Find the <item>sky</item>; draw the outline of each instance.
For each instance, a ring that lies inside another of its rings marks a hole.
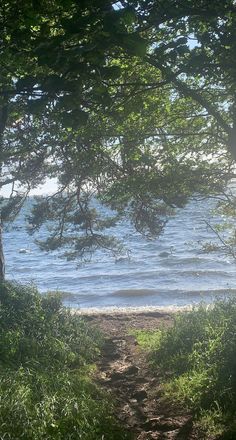
[[[30,192],[30,195],[40,195],[51,194],[57,191],[57,179],[47,179],[47,181],[42,185],[34,189]],[[6,185],[5,187],[1,189],[1,196],[5,197],[9,197],[11,190],[11,185]]]

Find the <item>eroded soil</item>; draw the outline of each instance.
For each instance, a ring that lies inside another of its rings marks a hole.
[[[200,439],[200,434],[193,429],[192,416],[172,402],[167,402],[163,395],[158,372],[154,375],[148,366],[145,352],[140,349],[134,336],[130,335],[130,331],[136,329],[153,329],[171,325],[172,321],[171,315],[155,312],[136,314],[94,315],[85,317],[93,324],[97,326],[104,332],[106,339],[96,375],[96,379],[104,388],[110,392],[117,402],[116,416],[125,427],[133,433],[136,440],[146,440],[150,439],[161,440],[193,440]]]

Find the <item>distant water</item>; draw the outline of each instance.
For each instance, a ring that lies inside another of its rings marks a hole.
[[[212,202],[195,202],[190,203],[186,208],[178,211],[175,217],[171,218],[167,225],[164,233],[159,239],[148,241],[135,232],[131,226],[124,222],[110,229],[111,234],[115,235],[123,241],[129,250],[129,258],[116,259],[108,255],[102,250],[95,254],[91,262],[87,263],[69,262],[59,257],[57,252],[41,252],[34,242],[34,237],[30,237],[25,230],[23,215],[15,222],[14,227],[5,232],[4,237],[7,277],[13,280],[26,283],[31,282],[35,283],[42,292],[49,290],[60,290],[67,293],[64,300],[65,304],[74,307],[97,307],[116,306],[120,307],[133,306],[181,306],[203,300],[208,302],[217,297],[236,294],[236,262],[232,259],[219,253],[204,253],[201,249],[201,242],[208,241],[215,242],[216,238],[212,232],[206,229],[204,219],[210,220],[214,224],[219,220],[211,215]],[[45,231],[39,234],[41,239],[45,235]]]

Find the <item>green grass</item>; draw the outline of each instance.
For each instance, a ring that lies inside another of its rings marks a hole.
[[[194,412],[197,424],[209,434],[232,440],[236,438],[236,300],[216,302],[212,307],[201,306],[190,312],[181,313],[175,318],[173,327],[155,332],[138,334],[137,338],[140,344],[149,351],[149,359],[154,371],[158,369],[162,374],[165,392],[168,397],[179,402]]]
[[[88,440],[118,440],[131,438],[117,424],[112,414],[112,403],[107,397],[93,382],[90,377],[90,372],[97,357],[102,344],[101,335],[87,324],[79,317],[71,314],[62,306],[59,296],[41,296],[35,288],[9,283],[0,284],[0,439],[9,440],[75,440],[79,439]]]
[[[147,350],[151,350],[156,348],[158,346],[160,338],[161,338],[161,330],[152,330],[154,331],[146,330],[133,330],[129,332],[135,336],[139,346]]]

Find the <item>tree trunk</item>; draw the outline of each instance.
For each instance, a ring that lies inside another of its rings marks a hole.
[[[4,98],[3,96],[0,108],[0,174],[1,176],[3,165],[3,161],[2,157],[3,153],[3,134],[6,126],[8,115],[8,100],[5,96]],[[3,225],[2,222],[1,209],[0,211],[0,281],[4,280],[5,278],[5,264],[3,247],[2,236]]]
[[[3,249],[2,236],[2,225],[0,222],[0,281],[4,280],[5,278],[5,262]]]
[[[229,148],[234,161],[236,161],[236,95],[235,93],[233,104],[231,108],[232,116],[232,123],[233,121],[232,127],[230,133],[228,137]]]

